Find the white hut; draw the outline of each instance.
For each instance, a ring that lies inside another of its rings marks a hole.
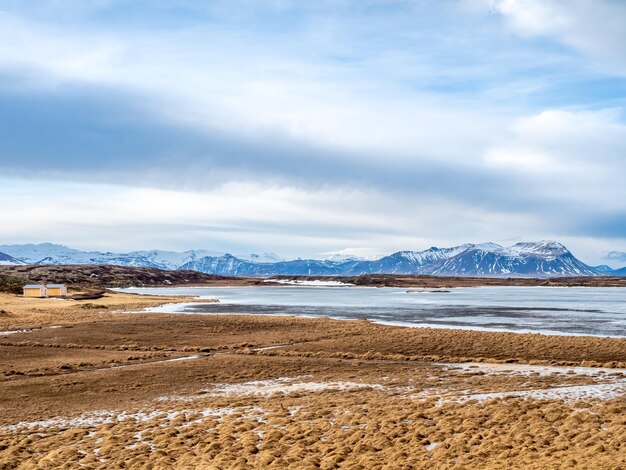
[[[25,285],[23,288],[23,297],[41,298],[47,296],[47,290],[45,285],[36,285],[33,284],[29,285]]]
[[[49,284],[45,286],[48,298],[49,297],[62,297],[67,295],[67,288],[65,284]]]

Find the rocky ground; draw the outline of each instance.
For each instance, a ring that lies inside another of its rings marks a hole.
[[[124,313],[174,300],[170,298],[111,293],[96,301],[35,300],[0,294],[0,371],[0,468],[457,468],[624,468],[626,464],[626,340],[386,327],[361,321],[258,316],[225,316]]]
[[[491,286],[539,286],[562,287],[626,287],[626,277],[608,276],[580,277],[560,277],[540,278],[534,277],[530,278],[518,277],[453,277],[418,275],[390,274],[367,274],[358,276],[345,277],[329,276],[274,276],[273,278],[281,280],[291,280],[310,281],[315,280],[344,282],[360,286],[375,287],[395,287],[444,288]]]
[[[71,289],[103,289],[116,287],[147,286],[196,285],[202,284],[223,283],[227,282],[240,285],[249,283],[246,279],[200,273],[196,271],[182,270],[163,270],[155,268],[119,266],[113,265],[10,265],[0,267],[0,292],[21,293],[21,287],[26,283],[36,284],[57,283],[64,283]]]

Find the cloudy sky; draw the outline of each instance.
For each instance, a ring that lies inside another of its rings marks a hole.
[[[84,249],[112,250],[201,248],[232,252],[276,252],[283,256],[324,257],[336,252],[371,256],[399,250],[488,241],[511,244],[521,240],[555,239],[563,242],[586,262],[626,265],[626,2],[619,0],[287,0],[0,0],[0,243],[57,242]]]

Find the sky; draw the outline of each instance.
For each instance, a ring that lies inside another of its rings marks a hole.
[[[0,243],[58,242],[78,249],[125,251],[155,248],[177,250],[197,248],[234,253],[273,252],[285,257],[324,258],[338,253],[372,257],[397,251],[488,241],[509,245],[521,241],[557,239],[587,263],[626,266],[626,3],[621,0],[265,0],[0,0]]]

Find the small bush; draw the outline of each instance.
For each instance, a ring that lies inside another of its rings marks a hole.
[[[10,275],[6,275],[0,274],[0,292],[14,294],[21,294],[23,291],[23,286],[29,283],[26,279],[19,277]]]
[[[80,306],[83,309],[106,309],[109,308],[105,305],[96,304],[90,303],[86,303]]]

